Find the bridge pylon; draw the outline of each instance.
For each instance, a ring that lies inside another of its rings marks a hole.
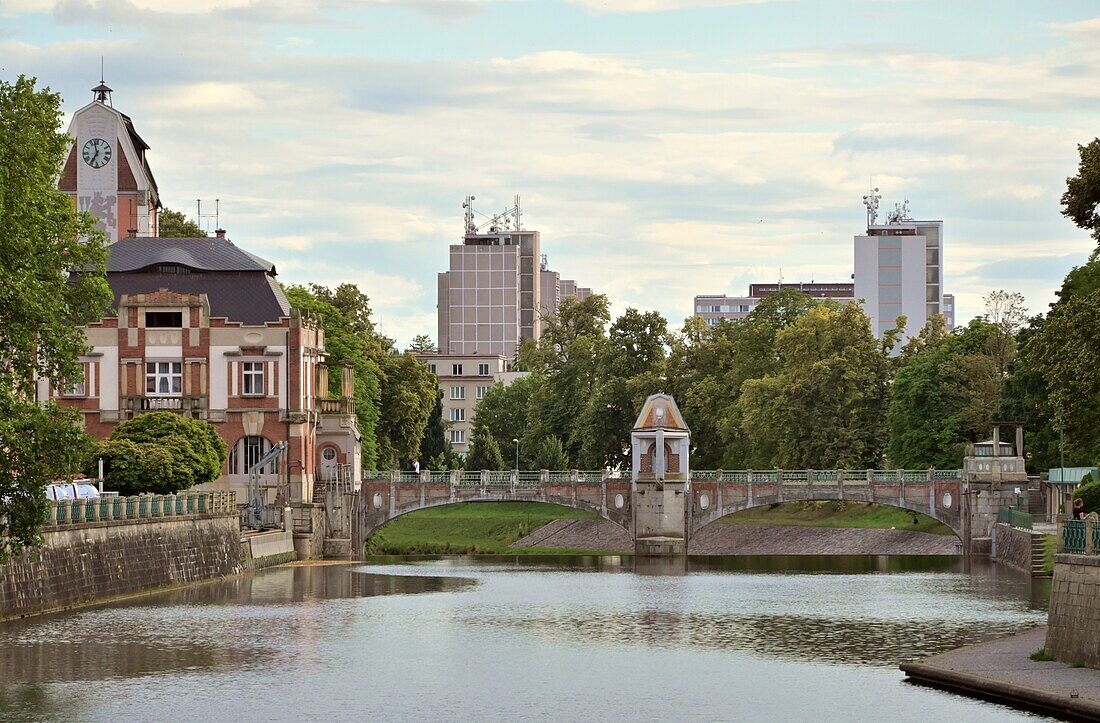
[[[689,513],[691,506],[691,480],[689,464],[690,432],[678,407],[670,395],[659,393],[647,397],[631,433],[632,451],[632,501],[635,554],[641,556],[681,556],[686,554],[690,526]]]

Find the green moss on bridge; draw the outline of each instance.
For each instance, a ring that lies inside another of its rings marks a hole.
[[[719,520],[719,524],[736,524],[876,529],[900,529],[946,535],[955,535],[949,527],[925,515],[914,513],[895,507],[873,503],[838,501],[797,501],[753,508],[727,516]]]
[[[411,512],[384,525],[367,541],[366,550],[368,555],[505,553],[512,554],[606,554],[587,550],[564,550],[556,548],[511,548],[512,543],[555,519],[596,519],[594,513],[551,504],[528,502],[481,502],[449,505]]]

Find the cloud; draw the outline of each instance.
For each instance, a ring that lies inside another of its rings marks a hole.
[[[663,12],[686,9],[699,8],[710,8],[728,6],[773,2],[777,0],[566,0],[572,4],[579,5],[592,12],[605,13],[640,13]]]

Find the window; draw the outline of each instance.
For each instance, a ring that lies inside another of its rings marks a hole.
[[[452,376],[461,376],[463,373],[463,364],[452,364]]]
[[[427,365],[430,373],[435,374],[437,373],[437,368],[435,363],[430,363]]]
[[[483,399],[488,392],[491,387],[489,386],[478,386],[476,390],[476,396],[477,400]]]
[[[465,388],[462,386],[452,386],[450,389],[450,398],[453,400],[460,400],[465,399]]]
[[[61,396],[64,397],[87,397],[85,379],[83,375],[79,378],[80,379],[62,387]]]
[[[179,396],[182,392],[182,362],[147,362],[146,367],[146,394],[160,396]]]
[[[489,371],[489,363],[478,363],[478,376],[488,376],[490,372]]]
[[[450,421],[455,422],[465,421],[465,408],[452,408],[450,411]]]
[[[720,305],[712,305],[709,310],[713,313],[720,313],[722,309]]]
[[[264,380],[264,362],[243,362],[243,395],[248,396],[263,396],[265,393]]]
[[[247,474],[252,466],[258,463],[261,458],[271,450],[273,446],[271,442],[265,438],[258,436],[247,436],[241,438],[230,450],[228,470],[230,474]],[[260,474],[278,474],[279,459],[275,459],[260,470]]]
[[[465,430],[451,430],[450,435],[450,440],[452,444],[465,444],[466,438]]]
[[[145,326],[148,328],[182,328],[182,311],[170,312],[159,312],[149,311],[145,313]]]

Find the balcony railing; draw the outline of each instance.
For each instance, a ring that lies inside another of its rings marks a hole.
[[[206,396],[193,396],[143,395],[141,396],[123,396],[123,408],[133,414],[137,414],[148,411],[171,411],[187,413],[198,416],[206,407]]]
[[[350,398],[326,399],[317,399],[317,410],[322,414],[328,414],[351,415],[355,414],[354,400]]]

